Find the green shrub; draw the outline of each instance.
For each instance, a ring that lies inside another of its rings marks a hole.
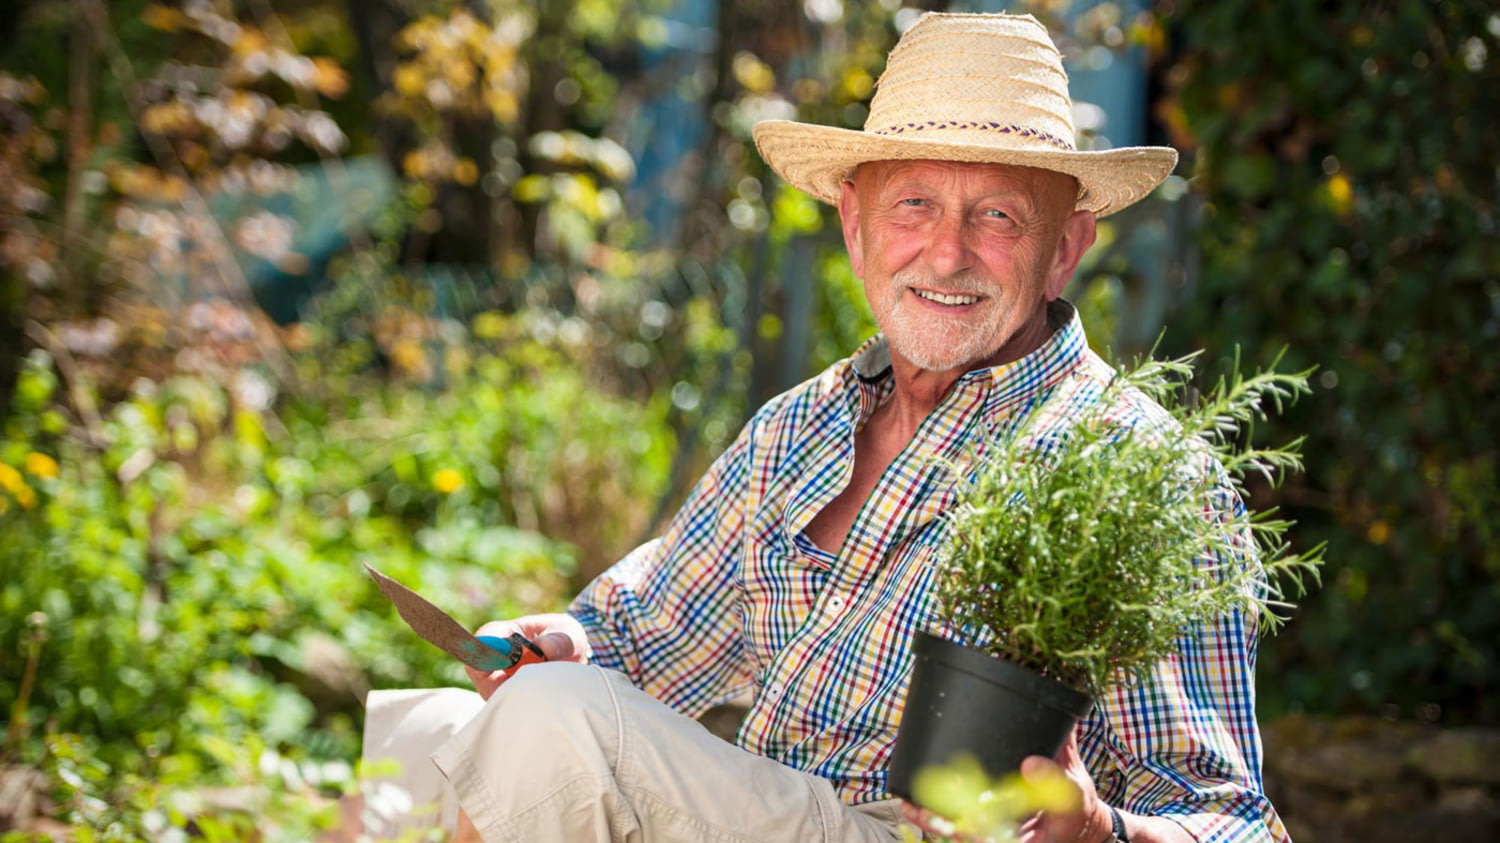
[[[1277,504],[1300,525],[1292,540],[1302,547],[1327,541],[1326,587],[1309,599],[1290,633],[1268,644],[1261,658],[1264,711],[1372,712],[1457,722],[1500,722],[1500,696],[1494,694],[1500,657],[1500,553],[1492,514],[1500,507],[1496,428],[1500,428],[1500,345],[1500,246],[1494,140],[1500,133],[1500,25],[1492,4],[1461,2],[1283,2],[1189,0],[1175,3],[1164,21],[1177,49],[1161,112],[1193,159],[1193,184],[1205,202],[1201,226],[1202,278],[1172,317],[1167,349],[1246,347],[1252,360],[1286,346],[1292,367],[1322,363],[1312,398],[1263,428],[1268,438],[1306,433],[1307,474],[1277,494],[1259,491],[1257,505]]]
[[[467,624],[562,606],[582,547],[616,554],[644,527],[652,490],[664,487],[671,439],[661,406],[616,398],[584,381],[575,358],[532,342],[490,347],[462,336],[448,350],[461,349],[443,387],[358,370],[330,371],[312,355],[300,362],[319,387],[276,395],[255,368],[224,378],[182,374],[138,380],[128,398],[100,409],[83,373],[64,385],[47,354],[36,352],[25,362],[0,449],[0,706],[12,715],[9,755],[53,771],[70,792],[69,820],[97,830],[160,821],[128,805],[218,783],[242,785],[263,753],[312,769],[333,761],[351,765],[358,755],[361,693],[368,687],[467,684],[461,666],[411,633],[361,570],[366,560],[419,589]],[[268,801],[302,792],[270,774],[251,777]],[[18,697],[27,670],[35,675],[24,701]]]

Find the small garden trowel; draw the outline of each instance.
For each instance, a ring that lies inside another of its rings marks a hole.
[[[484,672],[504,670],[546,660],[545,655],[534,643],[517,632],[505,638],[491,636],[474,636],[450,616],[418,594],[366,564],[365,568],[384,594],[395,604],[401,617],[421,637],[471,667]]]

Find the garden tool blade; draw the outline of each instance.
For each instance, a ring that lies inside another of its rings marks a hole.
[[[519,635],[506,639],[490,637],[488,642],[482,642],[449,615],[413,591],[367,564],[365,568],[384,594],[395,604],[401,617],[419,636],[471,667],[484,672],[508,669],[523,662],[523,656],[540,654],[532,645]]]

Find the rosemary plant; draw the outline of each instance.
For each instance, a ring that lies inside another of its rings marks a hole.
[[[1095,696],[1116,683],[1144,680],[1189,629],[1237,611],[1264,632],[1280,626],[1290,597],[1303,594],[1305,575],[1317,576],[1323,548],[1293,554],[1282,536],[1291,523],[1266,512],[1251,514],[1243,505],[1245,476],[1260,473],[1274,486],[1289,471],[1300,469],[1300,439],[1281,447],[1258,448],[1248,445],[1254,421],[1308,390],[1305,375],[1262,371],[1246,378],[1235,370],[1202,396],[1192,391],[1193,356],[1167,361],[1148,360],[1117,374],[1080,421],[1064,433],[1043,435],[1035,429],[1036,415],[990,445],[976,473],[962,482],[937,589],[939,616],[961,640]],[[1146,423],[1122,424],[1120,409],[1125,403],[1148,408]]]

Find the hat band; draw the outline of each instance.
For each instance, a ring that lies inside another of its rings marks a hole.
[[[987,130],[1005,134],[1012,134],[1040,140],[1050,145],[1066,151],[1075,151],[1075,147],[1070,141],[1048,133],[1028,127],[1013,124],[1007,125],[996,122],[970,121],[926,121],[904,123],[870,131],[875,134],[888,136],[927,130],[976,129]]]

